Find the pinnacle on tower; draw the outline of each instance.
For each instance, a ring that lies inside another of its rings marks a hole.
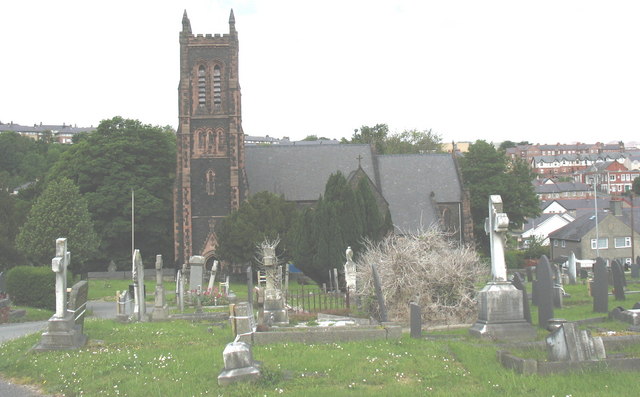
[[[233,30],[235,30],[235,19],[233,9],[231,9],[230,13],[229,22],[230,28]]]
[[[191,33],[191,27],[189,19],[187,15],[186,8],[184,11],[182,22],[182,27],[183,25],[182,31],[186,33]]]

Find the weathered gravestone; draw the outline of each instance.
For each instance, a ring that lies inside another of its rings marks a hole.
[[[635,262],[637,263],[633,263],[630,265],[631,273],[631,277],[635,279],[640,278],[640,263]]]
[[[32,350],[37,351],[78,349],[86,344],[87,337],[83,333],[83,324],[89,285],[85,279],[73,286],[68,306],[67,307],[66,276],[67,268],[70,263],[70,254],[67,250],[67,238],[58,238],[56,242],[56,256],[52,261],[52,269],[56,274],[56,313],[49,319],[47,330],[43,333],[40,341]]]
[[[507,280],[506,267],[504,255],[505,245],[505,235],[508,229],[509,220],[503,209],[502,198],[498,195],[492,195],[489,199],[489,215],[485,222],[485,231],[490,235],[491,259],[491,267],[493,279],[478,293],[478,320],[469,330],[470,334],[476,337],[498,339],[534,339],[537,331],[524,319],[524,305],[522,292],[518,290]]]
[[[282,291],[282,281],[277,266],[276,247],[279,241],[271,242],[264,241],[261,246],[263,255],[263,260],[262,265],[264,269],[266,276],[265,294],[263,311],[261,317],[263,324],[274,325],[283,325],[289,323],[288,312],[285,306],[284,297]]]
[[[622,301],[620,300],[625,300],[625,290],[626,282],[623,265],[617,260],[614,260],[611,265],[611,269],[613,280],[614,292],[615,300]]]
[[[537,282],[536,287],[537,291],[538,311],[538,326],[545,329],[547,328],[549,320],[554,317],[554,310],[553,295],[554,285],[552,277],[552,271],[551,266],[546,256],[543,255],[538,262],[536,268],[536,274]]]
[[[568,266],[569,284],[574,285],[576,284],[577,280],[577,263],[575,255],[573,251],[572,251],[570,256],[568,260]]]
[[[523,312],[525,320],[530,324],[532,324],[530,309],[527,295],[526,286],[522,277],[517,271],[512,278],[512,283],[516,289],[522,291],[523,303]]]
[[[215,285],[215,280],[218,267],[218,261],[214,259],[210,273],[210,276],[207,290],[211,292],[212,292]]]
[[[107,268],[107,272],[113,273],[117,271],[117,266],[113,260],[111,260]]]
[[[593,311],[600,313],[608,313],[608,274],[606,262],[599,256],[593,266],[594,279],[591,288],[593,299]]]
[[[138,321],[147,321],[145,296],[144,273],[144,268],[140,252],[137,248],[133,256],[132,270],[134,305],[134,319]]]
[[[251,346],[244,342],[237,341],[227,344],[223,352],[224,370],[218,375],[218,384],[224,386],[239,382],[243,382],[254,381],[260,378],[260,363],[253,360]]]
[[[374,286],[379,308],[379,316],[381,322],[387,322],[388,320],[387,311],[383,293],[381,283],[378,272],[377,273],[377,268],[375,264],[371,264],[373,283],[374,281]]]
[[[151,316],[154,321],[160,320],[164,320],[168,319],[169,315],[168,306],[166,300],[165,291],[163,283],[163,264],[162,255],[157,255],[155,264],[156,276],[155,298],[154,305],[154,309]]]
[[[585,361],[594,361],[606,358],[605,348],[601,337],[592,337],[589,331],[583,330],[579,330],[576,323],[564,323],[550,335],[546,337],[546,342],[549,361],[570,361],[574,362]]]
[[[347,291],[350,296],[355,296],[356,288],[356,278],[357,280],[356,265],[353,261],[353,251],[349,245],[345,253],[346,258],[346,262],[344,266],[345,282]]]
[[[189,260],[190,281],[189,286],[189,290],[194,293],[199,287],[202,288],[204,283],[204,272],[205,258],[201,256],[191,256]]]
[[[117,304],[116,309],[116,320],[122,322],[126,322],[130,321],[133,311],[133,297],[130,295],[128,290],[124,290],[121,292],[116,291],[116,300]]]
[[[561,272],[560,267],[556,264],[551,265],[553,280],[553,301],[554,307],[558,308],[562,308],[563,300],[563,293]]]
[[[421,309],[419,305],[415,302],[410,302],[409,307],[410,305],[410,336],[413,338],[422,338],[422,326]]]

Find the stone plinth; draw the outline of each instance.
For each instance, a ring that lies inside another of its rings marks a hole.
[[[470,334],[477,337],[502,340],[529,340],[536,338],[536,330],[525,320],[523,308],[523,297],[522,292],[516,289],[511,283],[507,282],[496,281],[490,282],[478,293],[478,320],[469,330]]]
[[[549,361],[594,361],[606,358],[605,348],[601,337],[591,337],[589,331],[583,330],[579,330],[577,324],[573,323],[565,323],[546,338],[547,349]]]
[[[271,300],[267,298],[264,303],[263,312],[261,317],[266,324],[273,325],[289,325],[288,312],[285,307],[283,298]]]
[[[155,292],[155,304],[150,318],[154,321],[168,320],[169,316],[169,310],[166,301],[164,286],[162,285],[156,285]]]
[[[82,332],[82,326],[76,325],[76,321],[73,314],[69,313],[63,318],[59,318],[54,316],[49,319],[47,331],[43,332],[40,342],[32,349],[36,351],[63,350],[69,350],[78,349],[84,346],[87,341],[87,337]]]
[[[233,342],[228,344],[223,351],[224,369],[218,376],[218,384],[224,386],[239,382],[246,382],[258,380],[260,376],[260,363],[253,360],[251,348],[249,344],[242,342]]]

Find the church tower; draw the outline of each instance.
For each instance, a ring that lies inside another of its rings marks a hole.
[[[238,36],[235,27],[235,18],[232,10],[229,19],[229,34],[192,35],[190,22],[185,10],[182,21],[182,30],[179,37],[180,47],[179,122],[177,132],[177,158],[176,181],[174,193],[174,235],[176,265],[181,266],[193,255],[202,255],[209,260],[213,257],[216,244],[215,225],[239,205],[247,193],[247,184],[244,169],[244,137],[241,122],[241,98],[238,74]]]

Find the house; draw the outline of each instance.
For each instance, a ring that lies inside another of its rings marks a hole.
[[[585,169],[594,164],[610,161],[616,161],[623,164],[628,155],[624,153],[611,152],[606,153],[592,154],[572,154],[550,155],[535,156],[530,161],[531,168],[533,172],[541,176],[551,177],[556,176],[570,176],[579,171]]]
[[[597,204],[592,197],[592,199],[560,199],[549,201],[541,201],[542,214],[558,213],[559,214],[568,213],[575,218],[579,217],[585,213],[593,213],[595,208],[604,209],[609,208],[611,199],[607,197],[601,197],[597,199]]]
[[[607,161],[600,163],[596,163],[583,170],[576,173],[576,178],[582,182],[592,184],[595,182],[597,190],[604,193],[612,195],[620,195],[631,190],[633,182],[640,174],[640,170],[630,170],[625,164],[618,161]]]
[[[540,244],[546,246],[550,243],[548,235],[574,221],[576,219],[567,212],[561,214],[557,213],[545,213],[534,219],[529,219],[523,226],[523,233],[519,236],[525,247],[530,239],[534,238],[542,243]]]
[[[608,260],[618,259],[625,263],[631,263],[637,252],[634,247],[640,247],[640,209],[623,208],[622,201],[613,200],[609,211],[599,209],[596,217],[595,212],[583,214],[574,221],[559,229],[549,235],[551,250],[551,257],[555,259],[569,256],[573,251],[578,258],[594,259],[598,256]]]
[[[34,124],[33,127],[29,126],[23,126],[12,122],[8,124],[0,124],[0,132],[5,131],[12,131],[35,140],[49,139],[54,142],[65,144],[71,144],[74,135],[83,132],[91,132],[95,130],[94,126],[88,127],[80,127],[68,125],[64,123],[61,125],[52,125]]]
[[[563,199],[584,199],[593,197],[594,192],[587,184],[579,182],[560,182],[549,178],[542,181],[533,181],[534,187],[534,191],[540,200]]]

